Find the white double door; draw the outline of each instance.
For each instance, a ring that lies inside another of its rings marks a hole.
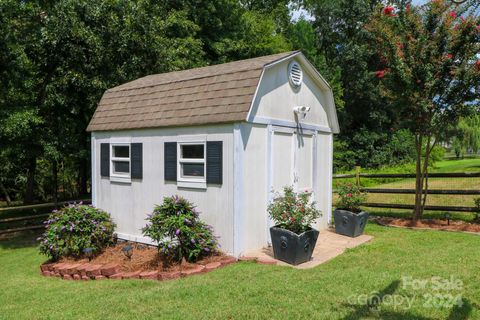
[[[278,194],[282,194],[282,191],[285,186],[292,186],[296,192],[302,192],[306,190],[313,193],[315,185],[314,180],[314,175],[316,171],[316,133],[312,131],[289,128],[277,127],[270,128],[270,157],[269,164],[270,168],[269,191],[269,201],[272,201]],[[268,227],[272,226],[273,222],[269,220]],[[315,194],[312,194],[313,199]]]
[[[313,184],[314,160],[314,150],[315,136],[314,132],[284,129],[276,128],[272,129],[272,156],[270,169],[272,173],[271,186],[271,192],[281,192],[284,186],[292,186],[297,191],[303,191],[307,189],[312,192]]]

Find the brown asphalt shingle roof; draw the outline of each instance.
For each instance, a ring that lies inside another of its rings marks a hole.
[[[287,52],[278,54],[199,68],[147,76],[110,89],[105,92],[86,131],[102,131],[160,127],[197,125],[245,121],[259,81],[264,66],[289,56],[297,52]]]

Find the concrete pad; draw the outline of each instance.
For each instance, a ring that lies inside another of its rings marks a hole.
[[[328,261],[338,256],[348,249],[356,247],[370,241],[374,237],[369,235],[362,235],[355,238],[352,238],[337,234],[329,230],[321,230],[312,256],[312,260],[296,266],[292,266],[299,269],[305,269],[312,268]],[[277,265],[290,266],[290,265],[284,262],[274,259],[273,251],[273,247],[268,247],[246,252],[244,256],[253,257],[257,258],[257,260],[264,259],[272,259],[277,261]]]

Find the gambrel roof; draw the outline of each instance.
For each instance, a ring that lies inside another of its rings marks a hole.
[[[264,68],[277,62],[296,56],[306,60],[302,53],[298,51],[288,52],[222,64],[186,70],[146,76],[110,89],[105,92],[88,126],[87,131],[104,131],[177,126],[187,126],[246,121]],[[335,114],[334,122],[338,125]],[[325,84],[329,88],[325,81],[318,75]],[[338,131],[333,128],[333,132]]]

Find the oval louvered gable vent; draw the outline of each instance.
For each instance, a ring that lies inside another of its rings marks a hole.
[[[289,65],[288,70],[289,76],[289,80],[292,86],[294,87],[298,87],[302,84],[303,76],[303,72],[300,66],[296,61],[292,61]]]

